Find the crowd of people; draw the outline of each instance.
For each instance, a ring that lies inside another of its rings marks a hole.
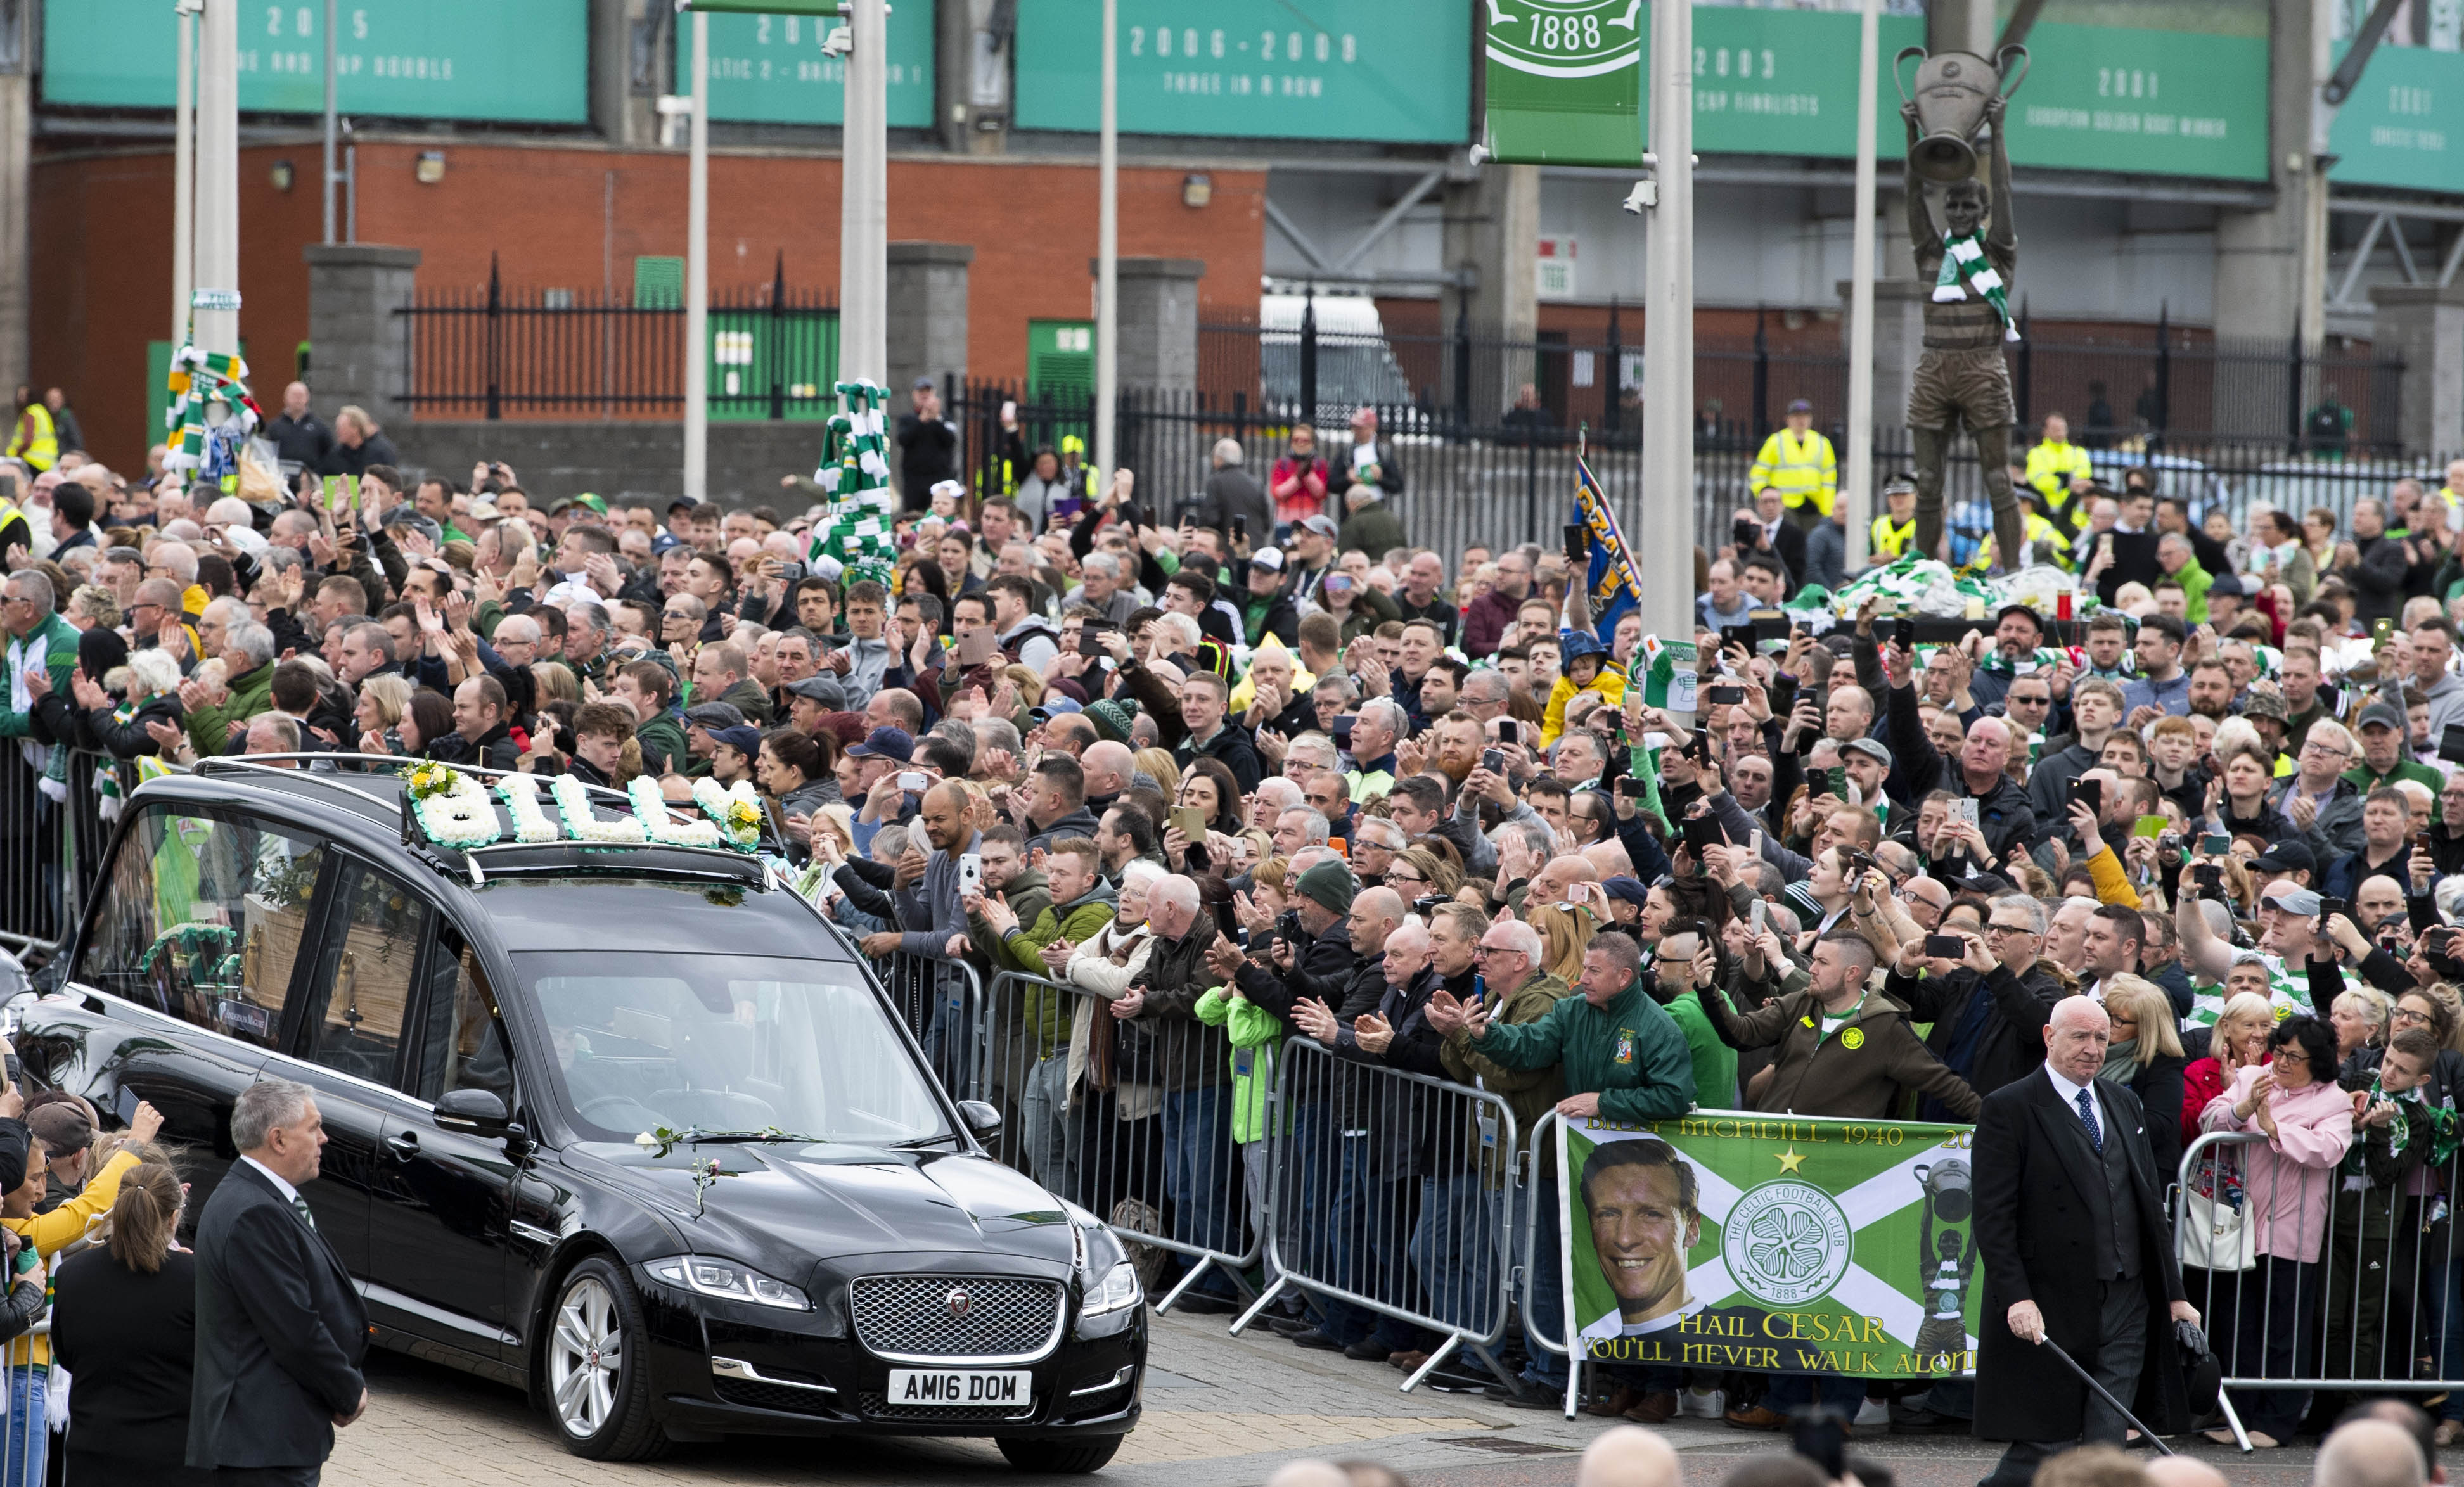
[[[425,759],[689,793],[695,778],[752,782],[765,803],[764,846],[867,955],[917,967],[937,990],[925,1041],[951,1073],[963,974],[1041,977],[1071,994],[1022,1008],[1035,1034],[1016,1100],[1026,1160],[1060,1187],[1092,1118],[1156,1122],[1159,1180],[1136,1194],[1177,1236],[1215,1236],[1261,1214],[1263,1080],[1285,1040],[1500,1097],[1525,1141],[1547,1111],[1643,1120],[1703,1107],[1972,1122],[1991,1095],[2042,1074],[2062,1004],[2090,1002],[2110,1034],[2093,1080],[2132,1102],[2165,1179],[2204,1132],[2258,1134],[2193,1177],[2199,1201],[2255,1214],[2255,1261],[2186,1271],[2232,1372],[2297,1378],[2335,1357],[2360,1381],[2446,1376],[2464,1356],[2464,1276],[2445,1223],[2464,1066],[2464,790],[2438,744],[2464,711],[2453,604],[2464,464],[2437,492],[2405,480],[2351,513],[2201,510],[2136,481],[2108,492],[2091,466],[2028,458],[2047,558],[2078,566],[2079,620],[2015,604],[1942,645],[1874,606],[1793,611],[1840,517],[1771,487],[1699,565],[1698,711],[1654,707],[1639,614],[1600,624],[1565,552],[1359,543],[1365,512],[1405,527],[1399,455],[1366,419],[1328,480],[1304,435],[1264,484],[1220,450],[1200,507],[1167,517],[1121,472],[1023,459],[1031,502],[942,480],[903,492],[891,581],[854,579],[813,543],[822,492],[794,479],[786,508],[534,492],[503,463],[416,476],[372,462],[337,486],[309,473],[251,500],[61,452],[0,515],[5,832],[23,838],[75,791],[122,795],[150,770],[224,754],[320,770]],[[1815,1400],[1848,1410],[1859,1432],[1968,1432],[1976,1407],[1959,1380],[1919,1394],[1817,1378],[1598,1369],[1591,1409],[1650,1425],[1685,1413],[1770,1431]],[[1493,1181],[1442,1169],[1406,1140],[1398,1170],[1328,1177],[1412,1237],[1362,1260],[1426,1317],[1469,1222],[1507,1232]],[[1313,1299],[1268,1320],[1299,1345],[1417,1367],[1438,1334],[1375,1310]],[[1508,1403],[1548,1409],[1565,1388],[1563,1355],[1509,1342]],[[2257,1440],[2290,1440],[2313,1404],[2292,1389],[2235,1392]],[[2407,1289],[2367,1307],[2331,1301],[2392,1259]],[[1234,1301],[1220,1266],[1183,1299],[1200,1309]],[[1554,1252],[1554,1174],[1535,1181],[1542,1243]],[[1533,1311],[1554,1316],[1556,1268],[1538,1267]],[[2461,1390],[2442,1403],[2441,1443],[2464,1432]]]

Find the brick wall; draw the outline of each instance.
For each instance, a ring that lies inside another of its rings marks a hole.
[[[542,141],[535,143],[363,143],[360,150],[359,240],[421,250],[421,287],[484,286],[494,252],[507,285],[629,292],[635,256],[684,254],[687,164],[682,152],[634,151]],[[34,164],[33,201],[33,377],[67,388],[98,453],[117,468],[140,465],[160,392],[145,385],[145,341],[170,336],[170,155],[166,150],[65,154]],[[972,243],[970,371],[1009,380],[1023,377],[1028,319],[1089,317],[1097,202],[1093,164],[1001,159],[894,159],[890,167],[890,238]],[[767,285],[781,251],[791,285],[833,287],[838,280],[839,164],[833,157],[715,151],[711,163],[712,287]],[[321,236],[317,144],[245,148],[240,170],[242,328],[256,389],[270,406],[296,369],[296,346],[307,334],[307,272],[299,250]],[[1180,204],[1181,168],[1122,168],[1120,252],[1207,261],[1199,291],[1205,313],[1254,315],[1263,256],[1265,171],[1210,167],[1215,193],[1203,209]],[[422,147],[442,147],[448,166],[440,184],[419,186],[411,171]],[[293,189],[276,191],[270,171],[278,159],[294,163]]]

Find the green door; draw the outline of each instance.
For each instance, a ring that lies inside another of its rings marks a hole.
[[[708,417],[720,421],[759,421],[771,419],[776,389],[781,412],[789,420],[825,420],[835,408],[835,383],[839,353],[839,321],[836,310],[792,307],[777,316],[766,310],[713,311],[709,316]]]

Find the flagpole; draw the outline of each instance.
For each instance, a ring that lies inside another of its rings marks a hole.
[[[1874,261],[1876,250],[1877,171],[1877,127],[1880,0],[1862,0],[1860,21],[1859,115],[1852,251],[1846,470],[1837,495],[1845,505],[1846,573],[1852,577],[1865,567],[1872,516],[1874,418]]]

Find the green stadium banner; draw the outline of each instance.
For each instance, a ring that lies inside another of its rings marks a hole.
[[[1475,6],[1463,0],[1215,0],[1199,7],[1182,0],[1118,0],[1119,127],[1126,133],[1458,143],[1470,139],[1470,73]],[[1027,0],[1020,6],[1015,62],[1015,123],[1022,129],[1093,131],[1100,125],[1101,0]]]
[[[357,116],[581,124],[588,122],[589,0],[345,0],[337,11],[337,93],[341,111]],[[44,0],[41,92],[46,105],[170,109],[174,100],[177,25],[172,6],[163,0]],[[238,42],[239,107],[248,112],[308,114],[323,111],[324,7],[320,0],[287,0],[241,7]]]
[[[696,9],[713,11],[782,11],[787,13],[714,13],[708,24],[712,118],[720,120],[803,124],[840,124],[844,120],[846,59],[823,54],[820,44],[840,24],[835,0],[698,0]],[[891,7],[886,88],[889,126],[928,129],[934,123],[935,0],[895,0]],[[676,50],[675,90],[681,95],[690,91],[691,35],[686,30]]]
[[[1794,155],[1850,159],[1855,155],[1859,19],[1853,11],[1784,11],[1697,6],[1693,13],[1695,51],[1695,149],[1699,152]],[[1923,44],[1924,21],[1916,17],[1885,16],[1879,21],[1877,158],[1895,161],[1903,153],[1904,128],[1898,117],[1899,95],[1889,80],[1890,60],[1903,46]]]
[[[1481,142],[1490,159],[1507,163],[1630,167],[1639,165],[1646,133],[1642,61],[1647,53],[1649,11],[1639,0],[1488,0],[1484,39],[1485,105]]]
[[[1881,1380],[1972,1374],[1981,1279],[1971,1226],[1970,1127],[1708,1111],[1636,1126],[1575,1119],[1561,1126],[1559,1163],[1576,1181],[1563,1185],[1567,1325],[1594,1363],[1835,1374]]]
[[[2464,100],[2464,54],[2419,47],[2382,45],[2372,55],[2352,95],[2340,109],[2330,131],[2330,149],[2339,158],[2329,172],[2335,182],[2447,192],[2464,190],[2464,116],[2438,111],[2435,99]]]
[[[2033,66],[2009,109],[2013,164],[2148,174],[2262,181],[2269,179],[2268,43],[2265,37],[2119,26],[2074,25],[2047,21],[2037,23],[2028,38]]]

